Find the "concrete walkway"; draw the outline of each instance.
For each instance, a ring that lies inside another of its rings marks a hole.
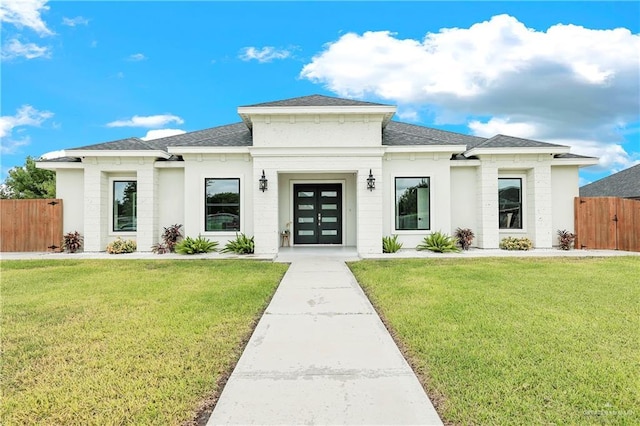
[[[271,424],[304,425],[406,425],[411,424],[438,425],[442,423],[421,385],[342,259],[338,257],[307,257],[294,259],[226,385],[207,425],[267,425]]]

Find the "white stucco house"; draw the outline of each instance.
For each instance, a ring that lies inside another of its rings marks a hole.
[[[476,236],[474,247],[497,248],[503,236],[528,236],[537,248],[549,248],[556,243],[557,229],[574,230],[573,199],[579,194],[578,168],[596,163],[597,159],[568,153],[570,147],[501,135],[487,139],[394,121],[395,106],[315,95],[238,107],[241,122],[149,141],[131,138],[65,150],[65,157],[37,163],[39,167],[57,171],[57,196],[64,201],[64,232],[77,231],[84,235],[85,251],[101,251],[116,237],[136,239],[139,251],[150,251],[166,226],[183,223],[185,236],[202,235],[223,245],[239,231],[255,238],[256,254],[277,254],[282,243],[281,232],[289,228],[291,246],[334,245],[356,247],[359,254],[382,253],[382,236],[397,235],[406,248],[415,246],[433,230],[452,234],[457,227],[471,228]]]

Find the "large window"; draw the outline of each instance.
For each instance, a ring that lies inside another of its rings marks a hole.
[[[211,178],[205,180],[205,231],[240,231],[240,179],[225,179]]]
[[[130,180],[123,180],[121,181],[113,181],[113,231],[123,232],[124,231],[136,231],[137,227],[137,182]]]
[[[398,176],[395,180],[395,220],[396,230],[426,230],[430,229],[430,177],[415,177],[407,178]]]
[[[498,178],[499,204],[499,229],[522,229],[522,179],[518,178]]]

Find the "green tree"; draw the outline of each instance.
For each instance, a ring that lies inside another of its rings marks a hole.
[[[55,172],[48,170],[36,168],[35,161],[31,156],[27,156],[24,166],[19,167],[15,167],[9,170],[8,176],[0,189],[0,198],[9,199],[55,198],[56,180]]]

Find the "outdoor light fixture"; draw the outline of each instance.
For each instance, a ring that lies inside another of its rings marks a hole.
[[[268,186],[268,181],[266,177],[265,178],[265,173],[263,169],[262,171],[262,175],[260,179],[259,180],[259,189],[263,192],[265,192],[267,190]]]
[[[375,178],[373,177],[371,169],[369,175],[367,179],[367,189],[370,189],[368,190],[373,191],[375,188]]]

